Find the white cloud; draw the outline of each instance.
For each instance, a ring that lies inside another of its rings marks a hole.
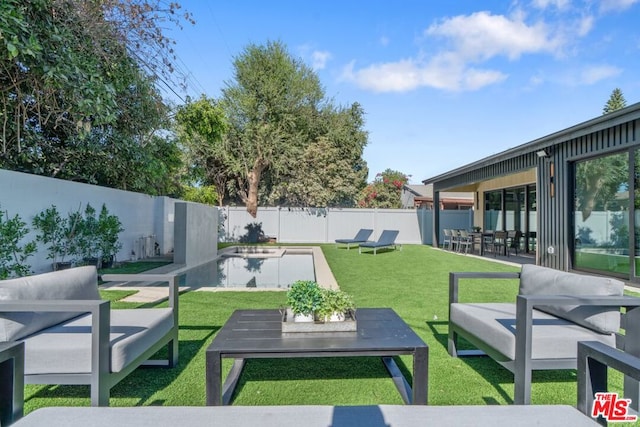
[[[328,61],[332,56],[330,52],[324,51],[313,51],[312,54],[312,69],[317,70],[324,69]]]
[[[493,15],[487,12],[480,12],[467,16],[458,16],[444,20],[429,27],[425,32],[425,36],[445,38],[445,48],[429,57],[404,59],[392,62],[374,64],[357,70],[353,62],[343,69],[342,79],[353,82],[361,88],[378,92],[404,92],[423,87],[429,87],[451,91],[461,91],[476,90],[486,86],[504,81],[508,76],[500,71],[482,67],[477,65],[498,56],[503,56],[515,61],[523,54],[538,53],[558,53],[562,45],[561,40],[552,36],[550,30],[542,23],[527,25],[520,16],[511,19],[501,15]]]
[[[533,0],[532,3],[533,6],[540,9],[545,9],[551,6],[555,6],[557,9],[561,10],[566,9],[570,5],[571,1],[569,0]]]
[[[507,79],[506,75],[497,71],[467,67],[454,56],[448,55],[441,55],[425,63],[410,59],[387,63],[372,65],[368,67],[356,70],[353,62],[343,69],[342,79],[351,81],[363,89],[378,92],[405,92],[425,87],[451,91],[465,91],[476,90],[488,85],[497,83]]]
[[[598,66],[593,66],[585,68],[579,75],[577,80],[575,83],[579,84],[588,85],[594,84],[598,82],[609,78],[614,77],[622,73],[621,69],[613,66],[605,65]]]
[[[640,0],[600,0],[600,11],[605,12],[616,12],[625,10],[629,8]]]
[[[592,16],[584,16],[579,22],[578,26],[577,35],[581,37],[586,36],[593,29],[594,25],[594,17]]]
[[[380,45],[384,46],[385,47],[389,45],[390,41],[388,37],[385,36],[381,36],[379,40]]]
[[[426,31],[427,35],[444,37],[450,40],[454,50],[469,59],[487,59],[500,55],[506,56],[510,59],[517,59],[524,53],[557,52],[562,44],[560,39],[552,37],[551,32],[544,23],[540,22],[533,25],[528,25],[519,17],[512,19],[502,15],[493,15],[487,12],[478,12],[468,16],[458,16],[445,20],[439,24],[430,26]]]

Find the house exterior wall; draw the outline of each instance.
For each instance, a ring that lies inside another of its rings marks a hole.
[[[573,168],[575,162],[602,155],[640,147],[640,102],[626,108],[569,128],[441,175],[424,181],[425,184],[433,183],[437,198],[439,192],[463,189],[474,183],[488,182],[507,175],[521,173],[532,169],[536,171],[535,181],[537,190],[537,232],[539,264],[561,270],[572,270],[571,259],[575,238],[573,230],[574,185]],[[536,152],[543,149],[547,150],[548,156],[539,157]]]
[[[483,181],[476,185],[476,214],[474,218],[474,226],[483,228],[484,220],[485,192],[493,190],[536,184],[536,176],[537,170],[533,167],[532,169],[522,172]]]

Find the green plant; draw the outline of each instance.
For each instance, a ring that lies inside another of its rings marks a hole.
[[[67,255],[73,255],[77,254],[79,224],[82,218],[79,212],[70,212],[67,218],[62,218],[56,206],[52,206],[42,211],[33,218],[32,224],[38,231],[36,239],[46,245],[48,251],[47,258],[52,260],[54,269],[58,268],[59,263],[64,262]]]
[[[48,251],[47,258],[52,260],[55,265],[60,261],[64,261],[66,250],[64,244],[65,235],[64,230],[66,227],[67,219],[61,218],[60,214],[55,205],[53,205],[33,217],[32,224],[38,231],[36,239],[46,245]]]
[[[81,220],[78,224],[78,249],[79,253],[85,261],[97,258],[100,248],[100,239],[98,227],[98,220],[96,217],[96,210],[88,202]]]
[[[36,243],[32,241],[22,244],[21,242],[30,231],[26,226],[27,224],[21,220],[20,216],[16,214],[12,219],[6,210],[4,213],[0,212],[0,279],[4,279],[15,276],[24,276],[32,273],[30,266],[25,264],[28,258],[34,254],[36,250]]]
[[[351,310],[355,310],[355,305],[351,296],[345,292],[340,290],[328,289],[322,289],[322,301],[319,307],[316,311],[317,316],[321,319],[325,319],[333,314],[344,314]]]
[[[287,292],[287,304],[295,315],[312,315],[321,305],[323,296],[319,285],[314,281],[304,281],[300,280],[293,283]]]
[[[120,232],[125,231],[118,217],[110,214],[105,204],[103,204],[99,215],[97,224],[98,238],[98,244],[101,256],[103,262],[109,262],[113,260],[118,252],[122,247],[122,243],[118,241]]]

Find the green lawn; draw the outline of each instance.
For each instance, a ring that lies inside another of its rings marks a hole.
[[[391,307],[429,344],[429,403],[435,405],[462,405],[511,404],[513,392],[513,379],[510,373],[488,358],[453,359],[446,352],[448,285],[448,272],[453,271],[515,271],[519,269],[501,264],[435,250],[427,246],[405,245],[402,251],[390,251],[373,254],[358,254],[357,250],[336,249],[334,245],[324,245],[323,250],[341,288],[352,294],[358,307]],[[189,292],[180,295],[180,362],[176,369],[139,369],[112,389],[111,406],[162,405],[202,406],[205,401],[205,349],[235,308],[277,308],[285,303],[284,292]],[[381,404],[400,404],[401,400],[381,361],[376,358],[337,358],[327,359],[250,360],[240,381],[234,403],[240,405],[317,404],[350,405]],[[576,404],[575,371],[534,372],[532,398],[534,404]],[[89,406],[89,386],[28,386],[25,395],[27,413],[38,407],[60,405]],[[515,300],[517,281],[475,281],[461,286],[461,301]],[[406,374],[411,371],[411,356],[396,359]],[[115,307],[131,307],[135,305],[115,301]],[[104,296],[114,299],[120,296],[107,290]],[[231,361],[225,361],[225,370],[230,369]]]

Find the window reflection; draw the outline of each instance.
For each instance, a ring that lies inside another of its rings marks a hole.
[[[574,267],[628,275],[630,270],[629,265],[629,165],[627,152],[579,162],[575,163],[575,227],[574,232],[575,240]]]

